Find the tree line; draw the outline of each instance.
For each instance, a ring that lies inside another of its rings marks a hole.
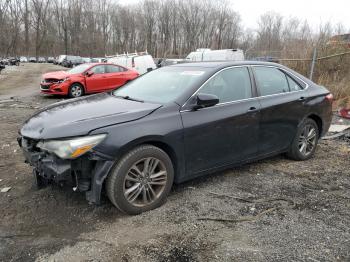
[[[278,57],[284,56],[288,57],[307,56],[313,47],[325,45],[332,35],[347,32],[342,25],[323,24],[313,31],[308,23],[297,18],[285,18],[276,13],[268,12],[257,18],[258,25],[256,30],[246,29],[242,23],[240,14],[234,10],[226,0],[143,0],[136,4],[122,5],[113,0],[0,0],[0,56],[22,55],[45,56],[56,56],[60,54],[70,54],[95,57],[118,53],[141,51],[146,50],[155,57],[184,57],[190,52],[198,48],[210,48],[214,49],[233,48],[242,48],[248,56],[274,55]]]

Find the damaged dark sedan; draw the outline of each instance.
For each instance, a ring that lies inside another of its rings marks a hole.
[[[164,203],[173,183],[178,183],[216,171],[282,153],[295,160],[306,160],[314,155],[319,138],[327,132],[331,122],[332,95],[327,89],[312,82],[301,75],[279,64],[263,62],[206,62],[175,65],[152,71],[130,82],[114,91],[57,103],[42,109],[26,121],[20,131],[19,143],[22,148],[27,162],[34,167],[34,178],[39,187],[55,181],[59,184],[68,183],[76,190],[86,193],[87,201],[100,204],[101,193],[105,191],[112,203],[123,212],[130,214],[136,214],[159,207]]]

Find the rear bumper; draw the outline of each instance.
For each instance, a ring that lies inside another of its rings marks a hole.
[[[59,158],[52,154],[38,150],[35,146],[35,141],[31,140],[29,143],[27,138],[19,137],[18,142],[23,151],[25,158],[25,162],[32,166],[36,181],[40,180],[45,181],[44,185],[51,183],[56,183],[60,185],[66,184],[72,187],[74,191],[85,192],[87,200],[92,203],[99,204],[100,202],[101,194],[103,183],[114,163],[112,160],[104,158],[96,152],[91,152],[76,159],[68,160]]]

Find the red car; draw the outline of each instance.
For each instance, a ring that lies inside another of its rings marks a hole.
[[[85,94],[102,92],[114,89],[125,84],[125,83],[138,77],[139,75],[137,71],[131,70],[121,66],[107,63],[87,63],[75,67],[68,71],[60,71],[47,73],[43,75],[43,79],[41,83],[41,93],[48,94],[67,95],[70,97],[79,97]]]

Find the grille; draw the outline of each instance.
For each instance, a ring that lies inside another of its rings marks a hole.
[[[46,85],[41,85],[41,89],[45,89],[45,90],[49,89],[50,86]]]

